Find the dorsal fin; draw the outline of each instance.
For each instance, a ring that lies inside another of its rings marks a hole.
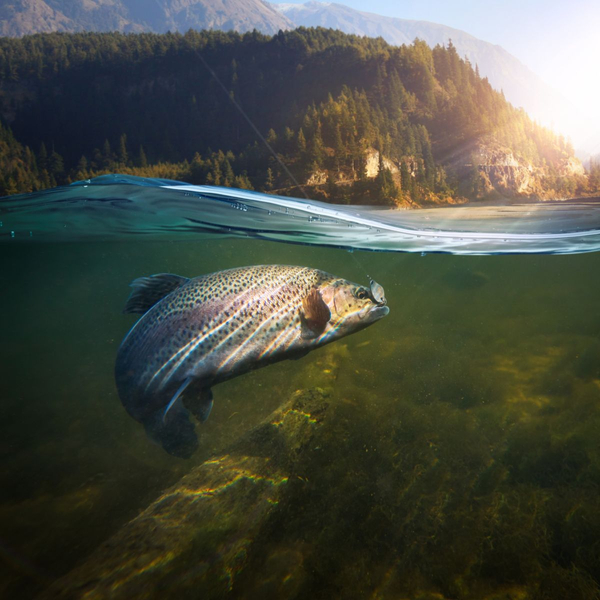
[[[124,313],[134,313],[143,314],[158,302],[169,294],[189,281],[189,279],[181,276],[166,273],[162,273],[146,277],[141,277],[134,280],[130,285],[132,291],[123,310]]]

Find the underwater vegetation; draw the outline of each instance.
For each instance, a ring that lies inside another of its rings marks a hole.
[[[0,295],[3,321],[1,342],[3,418],[0,422],[0,516],[2,544],[0,595],[7,598],[223,598],[360,598],[428,600],[589,599],[600,598],[600,451],[599,294],[598,255],[465,257],[354,253],[249,240],[210,240],[199,242],[5,245],[2,285],[12,293]],[[199,430],[199,451],[189,462],[172,458],[151,443],[121,408],[111,375],[117,348],[130,323],[121,312],[125,286],[140,273],[175,272],[187,275],[273,261],[273,255],[283,264],[303,264],[367,283],[365,271],[382,283],[392,313],[381,323],[294,361],[286,361],[223,383],[210,419]]]

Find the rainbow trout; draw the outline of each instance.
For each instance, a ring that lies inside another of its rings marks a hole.
[[[143,314],[121,343],[116,359],[115,376],[120,399],[130,415],[145,426],[146,432],[169,453],[184,458],[190,457],[199,444],[189,417],[190,412],[202,423],[207,419],[213,404],[211,389],[214,385],[252,370],[285,359],[301,357],[311,350],[363,329],[389,313],[382,287],[373,281],[367,288],[316,269],[301,267],[272,265],[236,268],[190,279],[172,274],[159,274],[134,280],[124,312]]]

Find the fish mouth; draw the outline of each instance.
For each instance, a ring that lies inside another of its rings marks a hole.
[[[379,319],[383,317],[388,317],[386,316],[390,314],[390,306],[378,305],[371,309],[371,313]]]
[[[359,320],[363,321],[364,323],[369,324],[384,317],[388,315],[390,310],[388,306],[375,304],[376,305],[365,306],[357,313]]]
[[[389,307],[384,305],[377,305],[370,309],[369,316],[372,320],[377,320],[382,318],[388,315],[390,311]]]

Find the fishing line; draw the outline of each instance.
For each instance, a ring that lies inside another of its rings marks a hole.
[[[219,86],[238,112],[239,112],[271,154],[290,179],[302,193],[307,200],[310,200],[304,188],[296,179],[271,146],[251,119],[235,99],[213,69],[210,66],[196,47],[193,50],[209,73]],[[362,263],[357,258],[352,251],[350,253],[353,259],[360,269],[366,276],[369,281],[373,280]],[[156,4],[160,7],[158,0],[154,0]]]
[[[358,259],[355,255],[354,252],[349,250],[348,252],[360,269],[366,276],[369,281],[372,279],[364,266]]]
[[[348,252],[351,256],[352,258],[366,277],[370,284],[375,281],[373,277],[368,273],[365,267],[359,260],[356,256],[353,250],[348,250]]]
[[[257,136],[266,147],[289,178],[301,192],[306,199],[310,199],[303,188],[277,154],[247,114],[231,94],[215,72],[206,61],[197,48],[192,49],[213,78],[221,88],[229,100],[250,126]],[[160,7],[158,0],[154,2]]]
[[[208,64],[204,58],[197,49],[194,50],[203,64],[234,106],[240,113],[251,127],[259,138],[267,148],[287,175],[295,185],[299,188],[307,200],[309,198],[304,189],[285,165],[271,146],[261,133],[247,114],[230,93],[214,71]]]

